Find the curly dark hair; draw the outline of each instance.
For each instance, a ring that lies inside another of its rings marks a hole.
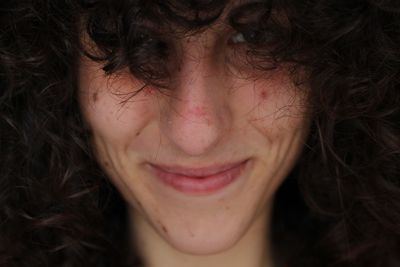
[[[200,32],[216,22],[231,3],[223,0],[79,0],[1,0],[0,6],[0,266],[14,267],[57,266],[140,266],[142,260],[127,248],[126,210],[124,202],[96,161],[90,146],[91,132],[85,124],[79,107],[77,77],[78,61],[83,55],[102,63],[108,75],[126,68],[136,77],[163,90],[169,90],[168,81],[174,62],[171,58],[175,52],[169,43],[169,37],[179,38]],[[245,60],[261,71],[267,72],[283,63],[291,66],[294,82],[308,90],[312,122],[311,132],[301,158],[275,196],[272,228],[275,259],[291,267],[349,266],[398,267],[400,262],[400,3],[395,0],[267,0],[243,3],[230,11],[227,20],[232,29],[242,33],[248,43]],[[88,36],[92,45],[90,49],[82,44],[82,35]]]

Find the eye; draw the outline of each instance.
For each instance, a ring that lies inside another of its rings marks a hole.
[[[250,31],[242,32],[238,32],[236,33],[230,38],[229,43],[233,44],[250,43],[255,43],[257,40],[257,33],[258,32],[249,30]]]
[[[238,31],[233,35],[232,35],[228,41],[228,44],[233,45],[247,45],[254,48],[260,46],[266,45],[270,45],[278,40],[278,36],[277,35],[273,30],[269,29],[260,30],[256,27],[247,27],[247,29],[245,29]]]
[[[246,42],[245,38],[243,34],[244,33],[237,33],[231,37],[230,42],[233,44],[243,43]]]

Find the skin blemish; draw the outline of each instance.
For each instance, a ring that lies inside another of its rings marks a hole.
[[[98,98],[98,93],[96,92],[92,94],[92,96],[93,102],[97,102]]]
[[[226,205],[225,210],[230,210],[230,208],[231,207],[227,206]]]
[[[146,97],[147,96],[152,96],[156,95],[157,91],[157,89],[151,86],[146,86],[143,90],[143,91]]]
[[[141,133],[141,131],[138,131],[135,135],[135,136],[139,136]]]
[[[168,234],[168,231],[165,225],[163,224],[158,220],[157,219],[157,223],[161,226],[162,231],[167,234]]]
[[[195,235],[190,229],[189,232],[192,238],[196,237],[195,236]]]
[[[199,116],[204,116],[206,115],[206,111],[204,107],[199,106],[195,106],[197,107],[194,107],[192,111],[189,113],[193,113],[191,114],[197,116],[201,117]]]
[[[261,91],[260,96],[261,100],[265,100],[267,97],[267,92],[265,91]]]
[[[108,168],[109,166],[109,162],[105,161],[104,160],[103,165]]]

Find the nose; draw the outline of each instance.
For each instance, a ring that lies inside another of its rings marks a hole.
[[[161,116],[161,131],[169,140],[173,145],[188,156],[198,156],[206,154],[214,149],[227,133],[232,120],[232,113],[229,107],[229,103],[223,79],[210,60],[206,57],[196,57],[190,56],[182,61],[181,67],[175,76],[173,87],[174,97],[169,98],[166,110],[163,110]]]

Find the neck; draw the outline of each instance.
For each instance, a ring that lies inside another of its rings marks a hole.
[[[131,232],[137,247],[139,251],[138,252],[144,260],[146,267],[185,267],[189,266],[194,267],[218,267],[222,266],[239,267],[272,267],[273,265],[270,249],[269,238],[269,227],[268,223],[269,213],[258,216],[246,233],[235,245],[228,249],[219,253],[210,255],[194,255],[181,252],[177,250],[166,242],[145,220],[142,216],[138,216],[132,209],[130,212]]]

